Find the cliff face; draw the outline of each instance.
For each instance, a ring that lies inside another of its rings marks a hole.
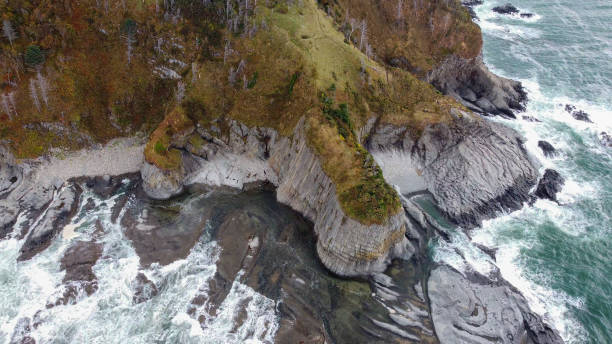
[[[249,182],[262,181],[270,182],[277,186],[277,199],[281,202],[287,204],[313,222],[317,239],[317,253],[322,262],[330,271],[343,276],[359,276],[384,271],[391,259],[410,255],[414,251],[405,238],[405,215],[400,211],[378,224],[365,225],[347,216],[339,203],[335,184],[325,173],[317,156],[307,144],[303,119],[297,126],[291,138],[281,137],[271,128],[249,128],[235,121],[231,122],[228,135],[217,137],[201,127],[193,132],[205,141],[198,148],[188,143],[183,146],[182,167],[175,172],[166,172],[146,163],[141,171],[145,192],[155,198],[167,198],[180,192],[184,184],[200,182],[204,183],[240,187]]]

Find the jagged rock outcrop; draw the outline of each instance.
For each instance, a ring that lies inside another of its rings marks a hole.
[[[168,174],[158,169],[152,173],[149,165],[145,165],[141,174],[145,192],[155,198],[166,198],[178,193],[184,184],[201,183],[241,187],[246,183],[257,181],[267,181],[277,186],[277,197],[280,202],[287,204],[313,222],[317,239],[317,252],[324,265],[334,273],[344,276],[366,275],[375,272],[383,271],[392,258],[403,256],[413,251],[405,237],[404,215],[401,211],[387,219],[383,224],[365,225],[347,216],[341,208],[333,181],[325,174],[319,159],[306,142],[304,121],[300,121],[291,138],[280,137],[272,128],[250,128],[232,120],[228,135],[220,137],[198,127],[195,132],[204,139],[206,147],[201,147],[197,150],[187,147],[178,147],[194,153],[183,155],[183,165],[179,171]],[[197,155],[198,150],[207,154]],[[164,180],[163,176],[169,176],[169,181]]]
[[[515,6],[509,3],[506,4],[501,6],[499,6],[493,7],[492,11],[501,14],[509,14],[507,15],[517,14],[520,12]]]
[[[456,117],[454,122],[437,124],[426,128],[420,138],[415,142],[406,131],[388,124],[375,127],[369,139],[369,149],[400,149],[413,155],[426,182],[428,191],[433,195],[438,205],[453,221],[467,228],[477,226],[482,220],[492,218],[500,211],[519,209],[529,198],[529,190],[537,183],[538,173],[535,162],[530,158],[523,146],[524,139],[516,131],[501,124],[455,111]]]
[[[520,82],[498,76],[490,72],[482,60],[482,55],[472,59],[463,59],[453,55],[443,62],[427,76],[427,81],[443,93],[452,96],[471,110],[483,114],[501,115],[515,118],[513,111],[523,111],[525,108],[524,104],[527,99],[527,95]]]
[[[538,146],[542,151],[546,157],[554,157],[558,154],[557,153],[556,149],[550,143],[546,141],[542,140],[538,141]]]
[[[553,201],[557,201],[556,193],[560,192],[565,182],[564,178],[557,171],[550,169],[546,169],[545,173],[538,184],[537,188],[535,192],[535,196],[544,199],[548,199]]]
[[[540,317],[531,311],[524,297],[501,278],[496,281],[474,273],[466,277],[449,267],[444,265],[436,268],[432,271],[428,281],[428,294],[431,305],[432,317],[438,338],[442,344],[451,343],[506,343],[510,344],[529,343],[564,343],[557,331],[545,324]]]
[[[483,219],[492,218],[500,211],[520,209],[527,200],[530,189],[536,183],[538,176],[537,168],[523,146],[524,139],[516,131],[501,124],[481,119],[473,119],[466,116],[450,125],[441,124],[427,128],[419,140],[415,149],[422,164],[423,173],[428,185],[428,189],[433,195],[439,206],[449,217],[462,226],[469,228],[480,224]]]

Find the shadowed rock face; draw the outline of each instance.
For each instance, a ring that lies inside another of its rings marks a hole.
[[[452,96],[468,108],[478,113],[503,116],[515,118],[514,111],[523,111],[525,108],[524,104],[528,98],[520,82],[500,77],[490,72],[483,62],[481,56],[468,60],[460,58],[452,55],[428,75],[427,81],[443,93]]]
[[[563,185],[565,181],[563,177],[556,171],[551,169],[547,169],[539,183],[535,193],[537,197],[554,201],[558,201],[557,200],[556,194],[561,191]]]
[[[465,277],[447,266],[439,266],[432,271],[428,283],[428,293],[431,304],[434,324],[438,338],[442,344],[451,343],[506,343],[510,344],[535,343],[563,343],[558,333],[544,323],[539,317],[529,310],[526,300],[523,296],[507,284],[502,278],[500,282],[494,282],[486,277],[480,276]]]

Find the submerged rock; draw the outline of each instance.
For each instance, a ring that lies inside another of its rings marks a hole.
[[[431,305],[432,317],[437,336],[442,344],[451,343],[489,343],[493,342],[513,344],[530,343],[564,343],[558,333],[543,322],[541,318],[529,310],[528,304],[523,296],[500,277],[495,281],[480,275],[471,275],[465,276],[447,266],[439,266],[432,271],[428,281],[428,294]]]
[[[167,265],[177,260],[185,258],[206,229],[206,221],[209,217],[210,209],[199,217],[193,217],[198,223],[191,223],[183,226],[181,218],[175,218],[150,215],[147,209],[139,213],[136,209],[130,208],[125,213],[121,220],[121,224],[124,229],[125,235],[131,240],[135,250],[140,259],[140,265],[147,267],[154,263],[158,263],[162,265]]]
[[[541,140],[539,141],[538,142],[538,146],[543,152],[546,157],[553,157],[557,155],[557,151],[556,150],[550,143],[546,141]]]
[[[19,319],[16,324],[11,337],[9,344],[36,344],[36,341],[30,336],[31,330],[31,323],[30,318],[26,317]]]
[[[132,299],[135,304],[141,303],[149,300],[154,297],[158,295],[158,289],[156,285],[150,280],[147,277],[143,272],[139,272],[136,277],[132,284],[133,284],[134,294]]]
[[[498,76],[489,71],[483,62],[481,56],[471,59],[463,59],[453,55],[443,62],[427,76],[427,81],[443,93],[451,96],[471,110],[483,114],[500,115],[515,118],[514,111],[525,111],[525,103],[527,99],[527,95],[520,82]]]
[[[582,110],[576,110],[576,107],[570,104],[566,104],[565,107],[565,111],[571,114],[574,119],[586,122],[592,123],[588,114]]]
[[[532,116],[528,116],[524,115],[523,117],[522,115],[522,119],[529,122],[540,122],[542,121]]]
[[[92,269],[102,254],[103,248],[101,244],[93,242],[77,241],[68,249],[62,258],[60,268],[66,272],[63,281],[64,283],[75,282],[80,283],[89,296],[90,295],[97,290],[97,279]]]
[[[492,11],[493,11],[500,14],[510,14],[510,15],[519,13],[519,10],[513,5],[509,3],[506,4],[501,6],[499,6],[493,7]]]
[[[563,177],[556,171],[551,169],[546,169],[546,170],[536,189],[535,194],[538,197],[544,199],[548,199],[553,201],[557,201],[556,194],[561,191],[563,185],[565,181]]]

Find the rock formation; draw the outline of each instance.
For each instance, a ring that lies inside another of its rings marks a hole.
[[[558,333],[546,324],[530,310],[524,297],[502,279],[497,281],[475,274],[465,276],[449,267],[444,265],[433,269],[428,281],[428,293],[431,304],[433,320],[438,338],[442,344],[451,343],[530,343],[563,343]]]
[[[334,273],[344,276],[366,275],[375,272],[383,271],[392,258],[400,257],[412,251],[405,238],[404,214],[400,212],[389,218],[381,225],[365,225],[347,216],[340,206],[334,184],[324,172],[318,158],[306,142],[304,121],[296,127],[292,138],[281,138],[274,130],[267,128],[249,128],[233,120],[227,137],[212,139],[213,135],[202,128],[197,128],[197,134],[206,140],[207,151],[218,152],[211,158],[188,154],[179,171],[165,178],[169,174],[152,165],[145,165],[141,173],[145,191],[155,198],[165,195],[169,196],[179,193],[185,184],[200,182],[241,187],[247,182],[268,181],[277,186],[277,197],[280,202],[287,204],[313,222],[317,238],[317,252],[324,265]],[[229,166],[228,159],[232,162]]]
[[[513,5],[509,3],[506,4],[501,6],[497,6],[492,9],[494,12],[502,14],[508,14],[510,15],[519,13],[519,10]]]
[[[523,147],[524,139],[514,130],[497,123],[455,112],[459,115],[452,124],[440,124],[426,128],[423,134],[416,142],[400,128],[389,125],[380,125],[373,129],[368,144],[372,150],[399,149],[411,153],[417,162],[427,185],[427,190],[432,193],[440,208],[447,214],[450,219],[467,228],[477,226],[482,220],[492,218],[500,211],[519,209],[528,199],[529,190],[537,183],[538,174],[536,164]]]
[[[558,154],[556,150],[550,143],[546,141],[541,140],[539,141],[538,142],[538,146],[542,151],[546,157],[554,157]]]
[[[540,198],[547,199],[554,201],[557,201],[556,194],[561,191],[562,187],[564,184],[564,179],[559,172],[551,169],[547,169],[544,174],[539,183],[535,192],[535,195]]]
[[[445,94],[452,96],[471,110],[483,114],[502,115],[508,117],[515,118],[513,111],[521,111],[525,109],[524,103],[527,99],[527,95],[520,82],[500,77],[492,73],[484,64],[481,56],[470,59],[463,59],[452,55],[430,72],[426,80]]]

